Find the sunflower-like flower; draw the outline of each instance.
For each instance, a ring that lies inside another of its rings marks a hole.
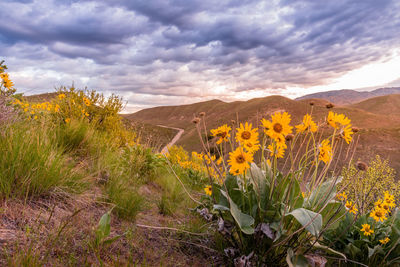
[[[352,140],[352,136],[350,136],[354,133],[352,129],[351,125],[348,125],[344,127],[341,131],[340,135],[346,142],[348,145]]]
[[[277,141],[278,142],[284,141],[285,140],[285,136],[292,133],[292,129],[293,127],[289,125],[289,124],[291,120],[291,115],[286,112],[283,113],[279,112],[275,112],[271,117],[271,121],[264,119],[261,120],[262,125],[264,128],[264,132],[271,138]]]
[[[297,130],[298,133],[302,133],[306,131],[315,132],[316,132],[318,128],[316,124],[312,119],[312,117],[308,114],[306,114],[303,118],[302,124],[297,125],[295,126]]]
[[[256,128],[252,129],[252,124],[247,122],[246,122],[244,126],[241,122],[239,128],[237,128],[236,139],[237,142],[244,146],[245,145],[248,143],[252,143],[253,144],[258,143],[258,128]]]
[[[204,190],[206,194],[207,195],[211,196],[212,194],[212,189],[211,185],[209,185],[205,187]]]
[[[219,138],[216,143],[216,144],[220,144],[225,141],[227,142],[229,140],[231,127],[226,124],[223,125],[215,129],[212,129],[211,132],[212,136],[216,137],[220,137]]]
[[[362,233],[366,236],[372,235],[370,234],[374,233],[374,231],[369,224],[362,224],[362,229],[359,231],[364,232]]]
[[[91,104],[90,100],[88,98],[84,97],[83,100],[86,106],[90,106]]]
[[[350,201],[346,201],[345,207],[347,208],[349,213],[351,213],[355,214],[359,211],[358,210],[355,206],[355,204],[354,204]]]
[[[247,143],[243,146],[246,150],[247,151],[252,154],[253,154],[260,149],[260,145],[258,141],[255,143],[247,142],[249,143]]]
[[[322,160],[325,164],[331,160],[332,154],[332,148],[329,143],[329,141],[330,140],[327,139],[323,140],[319,147],[319,160]]]
[[[351,120],[348,118],[343,114],[338,114],[331,111],[328,114],[327,121],[329,125],[336,129],[340,129],[341,124],[343,126],[351,125],[350,124]]]
[[[343,191],[343,192],[337,195],[337,199],[339,199],[341,201],[347,200],[347,196],[346,192]]]
[[[274,142],[270,145],[268,145],[268,150],[270,151],[270,155],[271,157],[282,158],[284,157],[285,150],[287,147],[285,143]]]
[[[387,203],[388,204],[390,208],[394,208],[396,206],[395,201],[395,199],[393,195],[392,195],[387,191],[385,191],[384,194],[384,203]]]
[[[58,95],[58,98],[61,100],[67,97],[66,96],[64,93],[62,93]]]
[[[245,151],[240,147],[239,147],[234,151],[229,153],[229,157],[228,162],[231,167],[230,169],[230,173],[235,175],[239,175],[245,173],[246,170],[250,168],[250,164],[253,160],[253,155],[250,153]]]
[[[380,222],[380,221],[382,222],[386,220],[387,219],[386,214],[387,212],[383,209],[378,207],[374,207],[376,208],[370,213],[370,217],[372,217],[376,222]]]
[[[11,89],[14,85],[14,84],[9,78],[8,73],[2,73],[1,72],[0,77],[3,81],[4,88],[5,86],[7,89]]]
[[[378,241],[383,245],[387,244],[390,240],[389,237],[387,237]]]

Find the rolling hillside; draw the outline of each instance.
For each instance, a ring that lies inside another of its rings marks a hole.
[[[248,121],[257,126],[262,117],[267,117],[275,111],[286,111],[292,114],[292,125],[300,122],[303,115],[311,111],[310,101],[314,103],[313,110],[313,116],[316,121],[323,122],[328,111],[325,105],[329,102],[319,99],[292,100],[281,96],[271,96],[263,98],[258,98],[247,101],[239,101],[228,103],[218,100],[214,100],[187,105],[157,107],[144,110],[125,116],[130,119],[156,125],[163,125],[173,127],[184,128],[185,132],[178,144],[183,146],[188,150],[200,150],[200,144],[195,126],[191,121],[199,112],[206,112],[205,121],[209,130],[225,123],[231,124],[231,120]],[[377,97],[353,105],[333,107],[332,111],[346,114],[352,121],[353,126],[360,128],[360,139],[355,158],[367,161],[377,154],[389,159],[392,166],[400,173],[400,116],[396,115],[400,113],[400,105],[396,105],[400,98],[398,94],[381,97]]]
[[[346,105],[356,103],[374,97],[395,94],[400,94],[400,87],[392,87],[390,88],[381,88],[371,91],[359,91],[346,89],[340,90],[336,90],[316,93],[303,96],[296,99],[297,100],[307,99],[314,98],[324,99],[338,105]]]

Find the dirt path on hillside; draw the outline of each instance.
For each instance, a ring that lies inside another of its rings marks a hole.
[[[174,145],[180,138],[184,132],[184,129],[177,128],[165,126],[163,125],[156,125],[160,127],[173,129],[178,131],[178,132],[174,137],[161,151],[162,154],[166,154],[168,152],[168,148]]]

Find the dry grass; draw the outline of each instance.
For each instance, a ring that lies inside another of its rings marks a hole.
[[[215,254],[212,249],[207,249],[210,245],[208,239],[203,236],[199,237],[183,234],[179,231],[175,231],[152,228],[151,226],[181,229],[187,224],[199,219],[196,215],[185,212],[177,213],[172,216],[164,216],[159,213],[156,202],[162,192],[161,187],[153,183],[142,185],[140,192],[146,199],[148,203],[147,209],[138,215],[136,223],[112,216],[111,229],[111,237],[122,236],[110,245],[96,249],[91,246],[94,236],[94,231],[101,216],[108,211],[111,207],[99,202],[101,198],[101,190],[97,187],[89,193],[78,195],[60,195],[52,194],[48,199],[37,199],[26,203],[20,200],[11,200],[3,202],[1,206],[2,214],[0,218],[0,242],[3,250],[0,256],[0,265],[5,266],[130,266],[136,264],[147,266],[206,266],[210,263],[209,256]],[[151,227],[138,227],[137,225],[146,225]]]

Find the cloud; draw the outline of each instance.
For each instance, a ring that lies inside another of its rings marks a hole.
[[[17,1],[8,0],[0,2],[4,24],[0,24],[0,56],[5,58],[18,87],[23,91],[30,93],[48,91],[61,84],[68,85],[72,83],[97,89],[106,93],[117,92],[128,98],[132,106],[144,106],[185,103],[201,99],[218,98],[230,100],[240,97],[265,95],[285,92],[293,94],[288,88],[307,88],[327,84],[347,73],[368,64],[391,58],[400,41],[398,30],[400,26],[400,2],[393,0],[332,1],[292,0],[257,1],[165,0],[147,1],[143,0],[75,1],[47,0]]]

